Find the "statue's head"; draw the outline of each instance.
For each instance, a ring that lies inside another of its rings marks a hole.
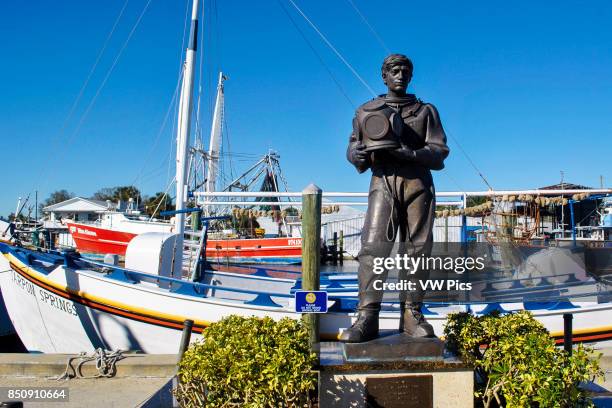
[[[407,87],[412,78],[413,68],[412,61],[404,55],[400,54],[391,54],[384,59],[381,70],[383,81],[388,88],[389,92],[396,95],[405,95]]]

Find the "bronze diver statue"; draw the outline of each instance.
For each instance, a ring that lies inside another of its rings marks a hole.
[[[376,279],[386,280],[388,270],[377,276],[373,271],[374,259],[389,257],[397,237],[402,253],[412,257],[430,254],[433,238],[433,227],[435,207],[435,193],[431,170],[441,170],[449,153],[446,137],[437,110],[432,104],[423,102],[406,91],[413,74],[413,65],[409,58],[400,54],[392,54],[385,59],[382,66],[382,78],[388,89],[387,93],[379,96],[359,107],[353,120],[353,128],[347,151],[347,158],[361,174],[370,168],[372,173],[369,192],[367,213],[361,235],[361,249],[358,256],[359,262],[358,278],[359,290],[358,317],[353,325],[341,333],[340,340],[346,342],[362,342],[374,339],[378,336],[379,326],[378,320],[383,292],[374,288]],[[416,290],[400,293],[401,316],[399,330],[413,337],[434,337],[433,328],[425,319],[421,310],[424,291],[416,284]],[[427,277],[428,271],[418,271],[411,279]]]

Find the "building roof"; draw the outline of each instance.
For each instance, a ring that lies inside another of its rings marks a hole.
[[[82,198],[83,197],[76,197],[48,206],[43,208],[43,212],[97,212],[107,210],[107,203],[104,201]]]
[[[545,190],[573,190],[592,189],[592,187],[570,183],[565,183],[565,182],[561,184],[561,183],[553,185],[542,187],[538,189]]]

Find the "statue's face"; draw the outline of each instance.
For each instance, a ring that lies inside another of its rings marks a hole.
[[[397,93],[405,93],[409,82],[410,82],[412,75],[410,68],[406,65],[397,64],[399,65],[392,65],[383,75],[383,80],[386,85],[390,91]]]

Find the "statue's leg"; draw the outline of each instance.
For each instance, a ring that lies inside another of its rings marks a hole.
[[[433,242],[433,227],[435,211],[435,195],[430,176],[422,178],[415,178],[405,179],[402,188],[402,207],[406,209],[401,218],[405,220],[402,224],[401,233],[402,249],[410,257],[430,256]],[[416,337],[429,337],[434,335],[433,328],[426,321],[421,311],[424,294],[420,281],[425,281],[429,275],[429,271],[425,268],[420,268],[411,274],[406,274],[406,271],[401,271],[400,279],[407,279],[414,282],[414,290],[400,293],[401,316],[400,323],[400,330]]]
[[[361,248],[358,255],[359,263],[358,277],[359,283],[359,310],[370,310],[379,311],[384,291],[373,288],[375,280],[386,281],[388,272],[385,268],[381,274],[374,274],[375,258],[384,259],[390,255],[398,228],[397,215],[398,208],[392,195],[391,176],[373,176],[371,181],[368,202],[368,207],[361,235]]]
[[[358,256],[359,262],[358,278],[359,284],[359,295],[358,318],[352,326],[341,333],[340,340],[346,342],[362,342],[374,339],[378,336],[379,323],[378,317],[381,306],[383,291],[374,289],[374,282],[377,280],[386,281],[387,270],[380,274],[373,273],[375,258],[387,258],[390,253],[397,228],[394,200],[386,180],[381,176],[372,175],[368,201],[368,207],[361,236],[361,249]]]

